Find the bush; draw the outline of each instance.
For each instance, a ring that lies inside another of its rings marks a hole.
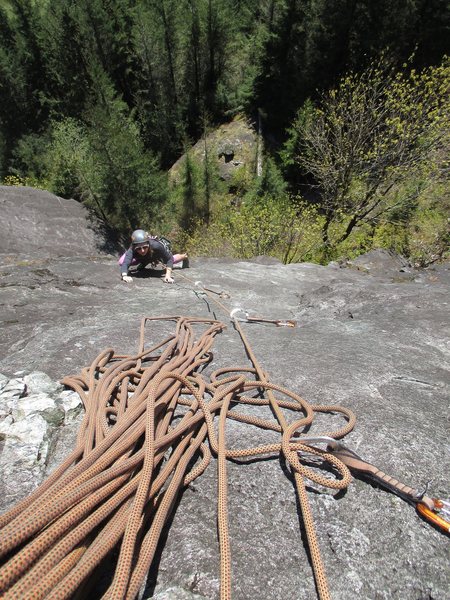
[[[424,186],[422,180],[409,179],[404,184],[392,190],[392,203],[393,209],[382,218],[359,224],[343,242],[336,243],[344,231],[351,216],[341,213],[330,228],[330,244],[327,259],[351,258],[375,248],[385,248],[396,252],[406,257],[414,264],[421,267],[426,266],[449,255],[450,237],[450,190],[445,176],[441,177],[441,172],[436,172],[433,176],[435,180],[429,178]],[[407,203],[405,199],[415,195],[415,202]]]
[[[48,177],[52,192],[64,197],[70,197],[80,200],[90,207],[94,207],[99,211],[101,207],[102,179],[102,170],[95,160],[85,127],[73,119],[66,119],[60,122],[53,122],[51,130],[51,139],[45,159],[48,166]]]
[[[281,201],[270,198],[264,198],[259,201],[247,201],[242,203],[240,209],[227,209],[213,222],[208,227],[202,222],[197,222],[189,235],[184,236],[182,243],[189,253],[219,257],[226,256],[243,259],[247,259],[260,255],[269,255],[277,258],[285,263],[316,260],[320,255],[322,222],[315,210],[302,202],[293,203],[286,199]]]
[[[16,175],[8,175],[2,180],[2,185],[9,186],[24,186],[33,188],[38,189],[48,190],[48,185],[35,179],[31,177],[20,177]]]
[[[421,197],[418,206],[408,224],[407,230],[408,238],[408,256],[415,266],[426,266],[441,259],[450,257],[450,191],[448,183],[444,181],[427,190]]]

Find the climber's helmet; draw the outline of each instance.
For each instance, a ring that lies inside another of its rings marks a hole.
[[[134,231],[131,235],[132,247],[135,249],[142,247],[148,247],[149,245],[149,237],[147,233],[143,230],[139,229]]]

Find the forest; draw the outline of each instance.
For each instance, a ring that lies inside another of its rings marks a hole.
[[[450,126],[450,7],[447,0],[131,0],[0,0],[0,182],[4,185],[28,185],[83,202],[125,246],[131,230],[138,227],[166,236],[193,255],[248,257],[267,254],[288,262],[311,261],[324,264],[380,247],[400,252],[418,266],[426,266],[449,256],[450,228],[449,158]],[[252,160],[230,181],[223,181],[206,149],[209,132],[234,119],[243,119],[262,131],[264,153],[261,172]],[[182,175],[175,183],[168,178],[169,169],[183,155]],[[193,143],[205,139],[205,157],[200,161],[190,151]]]

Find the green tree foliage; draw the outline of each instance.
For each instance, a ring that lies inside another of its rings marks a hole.
[[[282,200],[286,197],[287,184],[283,177],[281,172],[273,158],[266,156],[263,162],[263,167],[261,176],[254,181],[253,189],[249,192],[249,196],[254,198],[260,201],[266,197]]]
[[[446,0],[303,0],[76,0],[4,0],[0,2],[0,174],[51,186],[61,194],[74,196],[97,208],[116,226],[125,229],[135,224],[155,226],[155,220],[180,220],[173,227],[200,218],[206,227],[231,200],[221,192],[212,157],[205,146],[206,161],[191,168],[192,173],[166,203],[164,176],[159,171],[170,167],[184,151],[187,139],[198,140],[204,135],[206,121],[213,126],[245,110],[247,118],[263,117],[266,150],[274,156],[289,127],[289,144],[281,155],[284,179],[269,159],[261,179],[257,178],[250,167],[231,183],[244,207],[253,202],[255,212],[274,202],[296,203],[288,198],[284,178],[291,194],[298,194],[300,184],[308,187],[314,174],[301,171],[294,160],[302,128],[294,117],[309,96],[313,103],[351,69],[355,79],[386,47],[397,65],[415,50],[413,67],[438,65],[449,46],[450,11]],[[390,220],[408,225],[414,221],[417,201],[431,176],[425,167],[408,182],[396,181],[379,206],[391,204]],[[316,196],[327,233],[332,229],[336,243],[344,237],[355,213],[345,205],[342,220],[335,220],[336,211]],[[356,198],[367,184],[369,175],[351,179],[351,195]],[[405,110],[391,101],[392,132],[397,118],[406,123]],[[406,85],[398,85],[404,105],[415,102]],[[430,146],[431,136],[412,143],[415,148]],[[418,107],[411,114],[423,122]],[[301,118],[309,122],[308,110],[304,109]],[[411,203],[398,200],[403,192]],[[393,182],[393,171],[384,171]]]
[[[88,207],[93,208],[107,221],[109,216],[105,211],[102,202],[102,185],[103,173],[101,167],[95,160],[88,137],[86,129],[82,124],[68,117],[65,121],[55,122],[51,128],[51,138],[47,148],[46,158],[48,185],[49,189],[58,195],[65,197],[73,197],[85,203]]]
[[[201,160],[190,151],[186,152],[183,158],[177,182],[172,184],[171,195],[171,208],[174,215],[178,215],[178,220],[181,228],[190,231],[200,222],[207,226],[217,209],[216,204],[220,205],[227,200],[223,184],[220,180],[217,163],[209,147],[205,133],[203,140],[203,151]]]
[[[293,128],[294,139],[299,142],[296,159],[300,168],[310,174],[318,186],[321,206],[325,217],[323,236],[325,244],[343,242],[356,226],[364,222],[376,222],[383,218],[394,220],[406,219],[415,207],[418,196],[433,179],[434,161],[443,154],[443,146],[447,145],[450,120],[448,100],[450,80],[450,66],[446,60],[441,66],[417,72],[405,65],[402,71],[393,71],[377,64],[359,75],[351,74],[342,79],[338,87],[325,94],[319,107],[307,113],[302,112]],[[344,227],[332,242],[329,228],[337,222],[344,223]]]
[[[446,0],[381,0],[377,3],[359,0],[250,0],[226,3],[221,0],[81,0],[75,2],[61,0],[8,0],[7,7],[0,5],[0,44],[2,60],[1,73],[12,95],[22,89],[22,105],[16,114],[41,124],[55,109],[61,115],[79,117],[87,94],[95,84],[89,66],[95,62],[107,73],[117,92],[131,109],[140,106],[139,119],[147,127],[148,141],[161,145],[162,138],[152,135],[153,128],[161,122],[176,121],[177,149],[181,151],[184,135],[199,135],[203,111],[218,119],[241,106],[262,105],[272,122],[285,122],[316,88],[327,87],[344,70],[351,67],[357,70],[369,58],[388,46],[399,59],[409,55],[416,45],[418,63],[437,62],[448,48],[449,12]]]
[[[92,105],[87,111],[84,124],[71,118],[52,123],[49,137],[40,162],[42,169],[37,175],[48,183],[48,189],[59,195],[78,199],[101,215],[107,223],[124,235],[136,227],[155,227],[155,223],[161,220],[159,213],[166,196],[165,176],[159,171],[157,159],[144,149],[137,126],[129,114],[126,104],[115,96],[111,87],[105,84],[101,93],[105,102],[101,103],[94,99]],[[37,140],[29,136],[18,148],[19,160],[30,163],[26,159]],[[16,171],[23,177],[37,176],[31,170]]]
[[[264,52],[260,54],[261,65],[255,83],[255,93],[257,105],[263,108],[271,125],[279,129],[288,126],[296,111],[306,99],[336,84],[337,80],[348,70],[359,71],[384,51],[388,50],[395,61],[402,62],[415,51],[415,65],[419,67],[438,63],[449,49],[450,29],[450,9],[446,0],[412,0],[408,2],[401,0],[382,0],[375,2],[368,0],[273,0],[271,34],[267,37]]]
[[[96,161],[103,169],[102,186],[102,202],[106,213],[117,219],[122,226],[127,226],[133,229],[139,226],[145,227],[151,224],[165,198],[165,179],[159,171],[157,158],[144,148],[137,125],[124,102],[114,94],[113,87],[105,82],[100,93],[102,101],[95,99],[86,113],[89,142]],[[99,76],[96,81],[101,81]]]
[[[88,66],[93,57],[92,52],[88,43],[86,30],[82,26],[80,15],[81,7],[72,3],[64,3],[50,0],[45,17],[41,42],[46,59],[46,69],[48,81],[53,94],[47,100],[51,103],[52,111],[52,118],[56,117],[63,118],[72,117],[77,118],[82,114],[89,91],[94,84]]]
[[[15,142],[22,135],[39,129],[40,124],[46,115],[41,100],[42,91],[45,84],[43,73],[42,54],[40,50],[38,39],[39,21],[33,17],[33,6],[30,0],[11,0],[8,11],[0,6],[0,121],[5,141],[7,154],[11,152]]]
[[[253,0],[225,3],[221,0],[86,0],[70,2],[63,0],[9,0],[6,7],[0,4],[0,88],[2,99],[0,118],[9,154],[18,138],[29,133],[44,131],[52,118],[82,117],[86,101],[96,86],[95,77],[99,67],[107,74],[116,92],[135,113],[147,148],[158,151],[166,167],[182,152],[185,137],[198,138],[202,133],[204,113],[216,121],[239,110],[262,106],[269,123],[281,132],[307,96],[330,85],[348,67],[358,68],[388,45],[396,57],[404,57],[417,45],[416,57],[419,63],[437,62],[448,47],[449,10],[445,0],[413,0],[407,3],[396,0],[382,0],[376,3],[358,0],[306,0]]]
[[[218,0],[160,0],[144,2],[136,6],[133,33],[140,69],[136,102],[146,141],[150,146],[161,148],[163,165],[168,164],[182,151],[186,137],[200,137],[205,113],[216,119],[220,118],[223,111],[230,108],[229,101],[236,101],[235,94],[229,91],[227,61],[230,56],[231,43],[234,38],[236,20],[232,18],[231,8]]]
[[[82,64],[77,67],[78,71],[84,68],[89,72],[89,65],[100,66],[110,79],[114,86],[116,93],[122,97],[129,106],[133,105],[134,78],[137,66],[135,62],[131,35],[133,22],[130,13],[134,3],[127,0],[116,0],[112,2],[107,2],[103,0],[79,0],[75,3],[69,5],[59,0],[53,0],[54,10],[59,10],[64,18],[64,25],[68,19],[71,26],[66,36],[78,45],[77,52],[73,58],[82,58]],[[96,87],[96,79],[91,77],[92,87]]]
[[[261,255],[268,255],[277,258],[286,264],[293,262],[318,260],[320,256],[322,219],[315,209],[303,202],[294,203],[285,198],[281,200],[267,197],[265,202],[246,201],[238,208],[227,208],[207,227],[204,222],[198,220],[191,229],[190,233],[183,238],[182,243],[190,253],[212,256],[229,256],[246,259]]]
[[[45,158],[47,148],[50,141],[49,131],[43,133],[31,133],[20,138],[14,147],[12,159],[10,165],[9,172],[14,175],[20,177],[25,177],[39,181],[45,181],[47,173],[47,166]]]
[[[168,165],[182,149],[185,127],[183,122],[181,100],[185,97],[180,81],[181,77],[179,72],[181,60],[180,55],[180,4],[172,0],[164,0],[160,2],[144,2],[136,7],[133,28],[133,38],[139,64],[139,73],[135,98],[139,119],[147,146],[158,150],[161,154],[163,165]]]
[[[181,173],[182,180],[180,188],[182,205],[181,218],[181,227],[187,230],[191,229],[193,221],[197,219],[203,220],[199,214],[201,207],[204,203],[203,184],[201,173],[201,167],[195,160],[191,153],[187,152],[185,156]]]
[[[3,176],[4,172],[4,167],[6,151],[6,141],[3,133],[3,129],[0,121],[0,178]]]

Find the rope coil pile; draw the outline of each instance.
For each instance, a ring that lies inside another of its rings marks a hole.
[[[137,355],[118,355],[111,349],[105,350],[77,376],[67,377],[61,382],[77,391],[86,409],[75,447],[70,455],[36,491],[0,518],[0,596],[6,600],[66,599],[82,593],[83,586],[88,585],[94,571],[114,548],[119,548],[115,572],[103,600],[136,599],[154,558],[163,527],[167,523],[181,490],[204,472],[214,454],[217,458],[218,480],[218,525],[220,550],[221,600],[231,599],[231,546],[228,533],[227,494],[227,459],[282,454],[294,475],[319,597],[326,600],[329,594],[305,486],[306,479],[335,490],[346,488],[351,478],[347,467],[335,457],[302,443],[300,434],[311,425],[317,412],[341,413],[345,420],[343,427],[321,434],[337,439],[351,431],[356,420],[350,410],[337,406],[311,405],[294,392],[271,382],[254,355],[239,323],[233,323],[241,337],[253,366],[221,368],[207,377],[202,372],[210,361],[214,338],[225,326],[218,320],[175,316],[143,318]],[[229,419],[279,433],[279,442],[237,449],[227,448],[226,427]],[[174,323],[175,332],[148,349],[145,342],[147,324],[157,321]],[[300,461],[298,451],[310,456],[318,455],[337,476],[323,475]],[[250,407],[269,406],[275,418],[267,419],[247,414]],[[238,410],[243,404],[248,408],[245,413]]]

